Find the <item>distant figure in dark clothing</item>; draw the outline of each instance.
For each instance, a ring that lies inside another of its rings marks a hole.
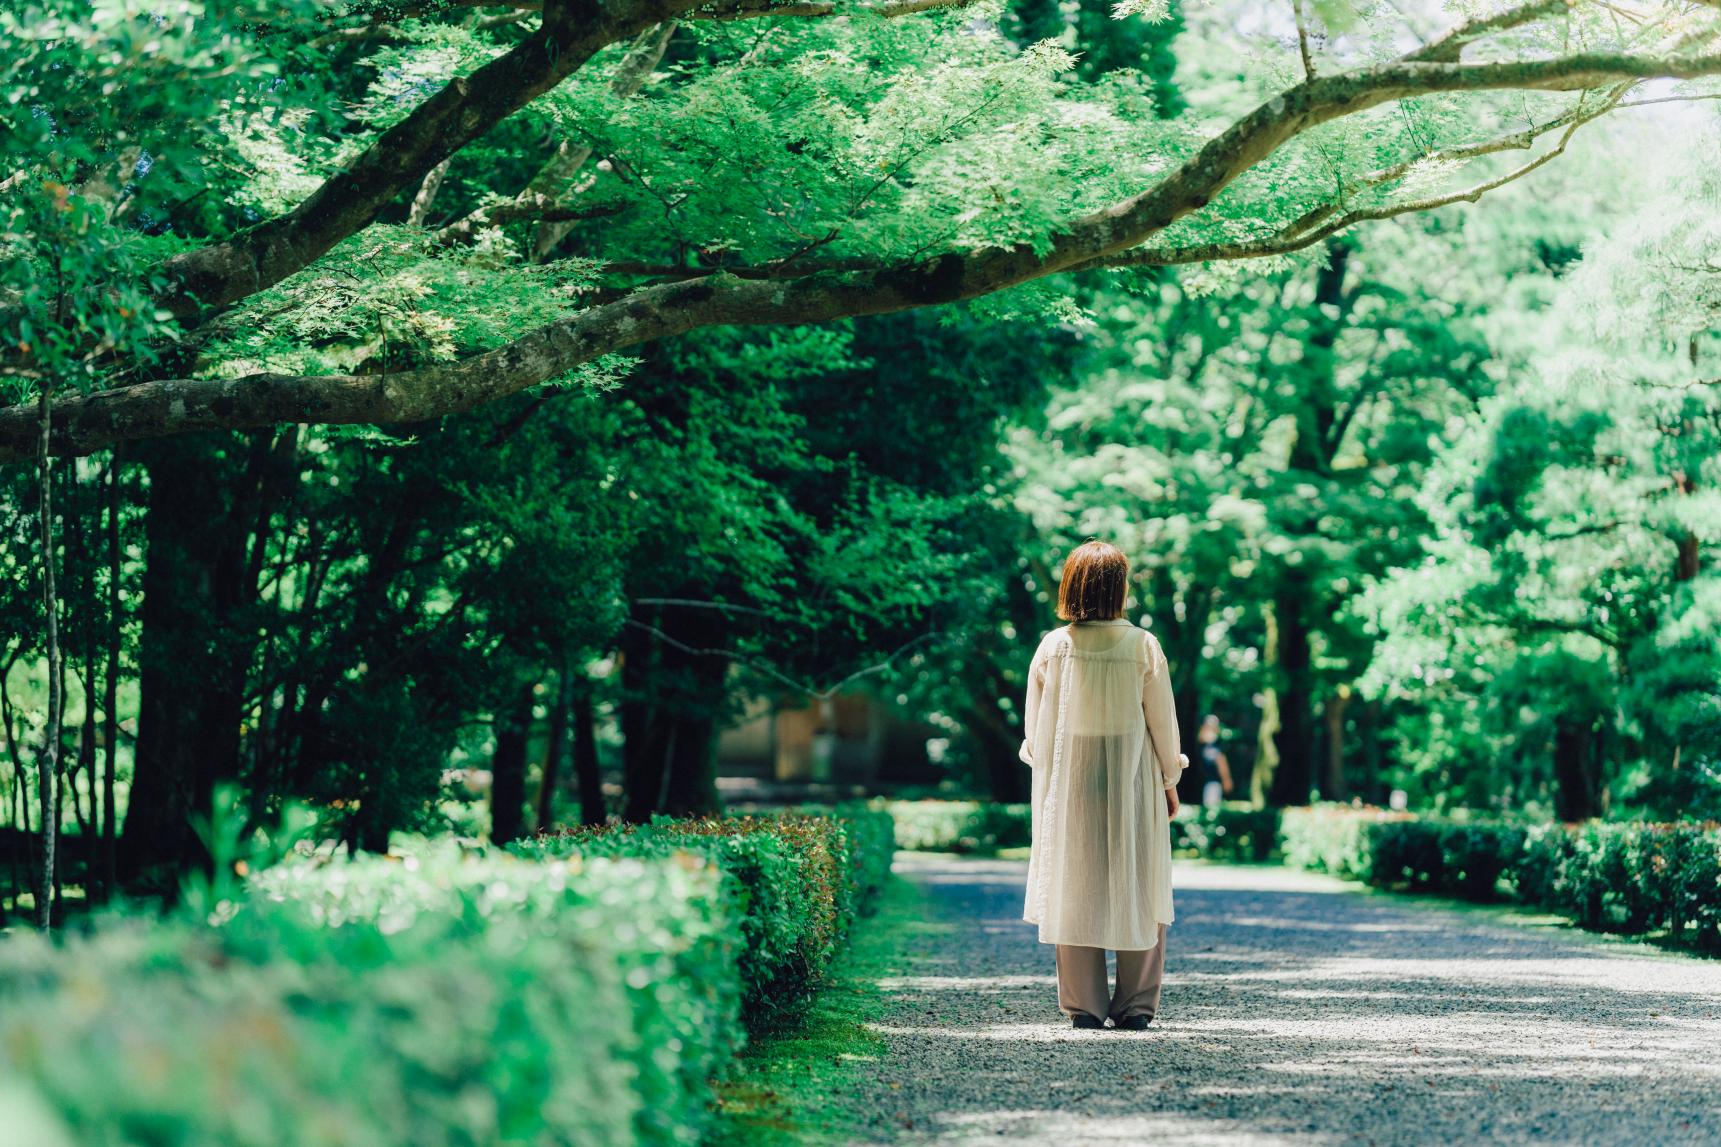
[[[1203,784],[1203,806],[1217,809],[1225,796],[1232,792],[1233,784],[1227,757],[1218,745],[1221,729],[1219,718],[1212,713],[1204,718],[1198,734],[1200,745],[1199,753]]]

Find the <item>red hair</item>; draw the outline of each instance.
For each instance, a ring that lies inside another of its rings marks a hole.
[[[1067,621],[1113,620],[1122,616],[1129,574],[1129,563],[1120,549],[1106,542],[1092,540],[1074,549],[1065,560],[1059,587],[1057,615]]]

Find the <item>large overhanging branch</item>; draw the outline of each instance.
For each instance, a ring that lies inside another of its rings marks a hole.
[[[383,134],[344,170],[334,174],[292,211],[251,228],[229,241],[176,256],[163,266],[172,286],[159,302],[178,317],[189,318],[205,307],[227,307],[300,271],[340,242],[372,223],[379,211],[404,191],[417,186],[435,166],[568,77],[603,47],[636,34],[688,7],[693,0],[551,0],[538,28],[511,50],[448,85]]]
[[[1403,177],[1419,162],[1457,161],[1515,149],[1527,149],[1541,136],[1562,126],[1566,129],[1551,149],[1497,176],[1443,193],[1347,210],[1338,202],[1319,205],[1286,226],[1259,238],[1177,246],[1141,247],[1085,263],[1077,271],[1139,267],[1165,267],[1204,263],[1251,260],[1287,255],[1306,249],[1360,223],[1380,221],[1466,202],[1477,203],[1484,195],[1519,180],[1562,155],[1577,129],[1613,110],[1637,81],[1618,84],[1587,110],[1582,103],[1559,116],[1526,129],[1482,143],[1457,146],[1371,172],[1358,181],[1358,188],[1374,187]]]
[[[1405,61],[1305,80],[1245,115],[1150,189],[1091,215],[1071,221],[1039,252],[1027,244],[862,271],[831,271],[785,281],[721,274],[644,288],[622,299],[580,311],[523,336],[505,347],[454,364],[380,376],[252,376],[236,379],[158,381],[61,401],[57,406],[54,451],[82,454],[116,442],[199,430],[253,428],[285,422],[354,424],[414,422],[464,412],[560,376],[598,357],[708,326],[816,323],[961,301],[1120,255],[1209,203],[1237,178],[1297,135],[1315,126],[1413,95],[1516,89],[1555,91],[1584,90],[1656,77],[1685,78],[1721,74],[1721,53],[1673,59],[1637,55],[1585,54],[1553,59],[1472,64]],[[0,409],[0,462],[27,458],[34,443],[34,411],[26,405]]]
[[[183,321],[205,310],[227,308],[299,271],[374,221],[380,211],[402,193],[418,186],[433,169],[506,118],[571,75],[602,48],[676,18],[752,19],[798,13],[794,4],[774,6],[758,0],[711,4],[698,0],[553,0],[491,5],[543,13],[539,27],[510,50],[468,75],[454,80],[377,139],[346,168],[332,176],[290,212],[253,226],[230,240],[176,256],[162,265],[170,286],[156,302]],[[970,2],[966,0],[888,0],[870,11],[888,17]],[[820,3],[818,15],[838,14],[837,6]],[[410,7],[402,15],[420,14]]]

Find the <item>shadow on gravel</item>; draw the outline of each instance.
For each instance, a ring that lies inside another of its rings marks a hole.
[[[1721,963],[1639,952],[1346,893],[1239,887],[1235,871],[1204,888],[1201,872],[1182,873],[1161,1019],[1146,1034],[1072,1031],[1056,1010],[1051,954],[1020,920],[1023,865],[996,861],[920,860],[904,866],[951,927],[925,950],[905,953],[901,973],[880,982],[892,1003],[880,1025],[890,1051],[866,1093],[874,1117],[855,1142],[1019,1143],[1324,1144],[1520,1143],[1651,1144],[1721,1142]]]

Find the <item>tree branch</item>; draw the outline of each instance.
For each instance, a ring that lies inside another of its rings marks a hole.
[[[897,18],[940,9],[968,7],[978,0],[889,0],[876,4],[845,6],[826,0],[792,0],[786,3],[773,4],[766,0],[741,0],[734,4],[716,8],[691,12],[684,18],[726,21],[775,17],[820,18],[842,15],[870,15],[885,18]]]
[[[387,423],[423,420],[459,413],[562,375],[603,355],[710,326],[807,324],[964,301],[1044,276],[1110,261],[1207,204],[1240,175],[1308,128],[1411,95],[1515,89],[1562,91],[1616,85],[1651,77],[1689,78],[1721,73],[1721,54],[1665,59],[1640,55],[1582,54],[1562,58],[1475,64],[1401,62],[1306,80],[1242,117],[1151,188],[1096,213],[1070,221],[1039,247],[1028,243],[860,271],[826,271],[791,280],[750,280],[724,273],[643,288],[621,299],[579,311],[470,360],[386,376],[251,376],[241,379],[167,380],[61,400],[54,441],[56,453],[85,453],[114,442],[205,429],[258,427],[282,422]],[[33,416],[27,406],[0,409],[0,462],[28,457]],[[1359,220],[1466,199],[1519,173],[1477,187],[1408,205],[1352,213],[1297,238],[1310,242]],[[1209,256],[1184,248],[1184,261]],[[1547,163],[1554,151],[1524,167]]]
[[[1403,59],[1414,62],[1458,62],[1465,47],[1476,40],[1495,33],[1523,26],[1545,17],[1569,10],[1567,0],[1537,0],[1531,3],[1493,15],[1470,20],[1424,46],[1407,54]]]
[[[515,199],[478,208],[438,232],[437,239],[446,244],[471,243],[482,230],[508,220],[542,215],[558,205],[568,183],[589,158],[592,148],[564,140]],[[610,90],[619,100],[635,95],[661,60],[674,28],[672,20],[639,33],[611,80]],[[544,250],[554,246],[567,233],[564,226]],[[534,241],[535,252],[542,243]]]
[[[1305,79],[1312,80],[1316,74],[1309,43],[1309,38],[1305,17],[1303,0],[1292,0],[1299,52],[1304,71]]]
[[[1416,163],[1439,158],[1468,158],[1516,147],[1529,147],[1535,138],[1558,124],[1567,128],[1554,148],[1502,175],[1449,193],[1351,211],[1334,217],[1343,205],[1336,203],[1314,209],[1277,232],[1256,240],[1133,250],[1085,264],[1075,270],[1111,269],[1246,260],[1289,254],[1307,248],[1357,224],[1427,211],[1464,202],[1476,203],[1487,193],[1523,178],[1562,154],[1577,129],[1616,108],[1635,81],[1616,86],[1596,109],[1581,115],[1581,106],[1545,124],[1488,143],[1448,149],[1421,160],[1407,161],[1365,176],[1362,185],[1378,184],[1403,175]]]
[[[693,0],[551,0],[540,26],[511,50],[468,75],[456,79],[383,134],[344,170],[332,176],[292,211],[251,228],[228,241],[174,257],[162,265],[171,285],[159,303],[183,319],[193,316],[205,307],[223,308],[267,288],[309,265],[339,242],[368,226],[382,208],[407,189],[418,186],[435,166],[577,70],[600,49],[674,15]]]

